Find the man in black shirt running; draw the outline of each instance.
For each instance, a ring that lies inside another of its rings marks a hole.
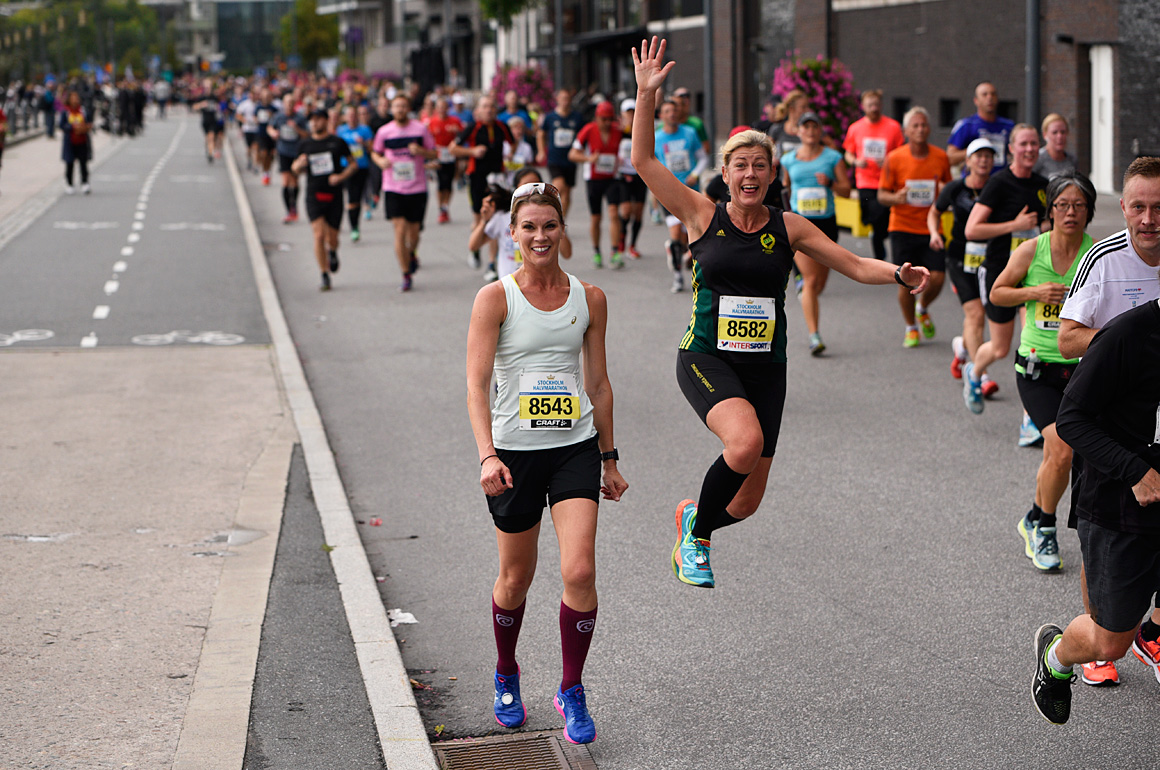
[[[1160,303],[1151,300],[1118,316],[1096,334],[1066,388],[1056,423],[1059,436],[1085,459],[1073,505],[1083,554],[1089,613],[1076,617],[1064,631],[1052,624],[1042,625],[1036,635],[1036,673],[1032,685],[1035,706],[1047,720],[1060,725],[1069,719],[1073,666],[1095,660],[1116,660],[1142,643],[1141,618],[1148,612],[1160,583],[1160,474]],[[1150,617],[1143,624],[1153,627]]]
[[[343,199],[343,184],[357,169],[357,164],[352,161],[348,144],[328,131],[329,115],[325,109],[316,109],[309,116],[310,137],[299,143],[299,154],[291,167],[295,174],[306,173],[306,210],[313,230],[315,255],[321,270],[321,290],[328,291],[331,287],[331,274],[339,270],[338,237],[344,210]]]

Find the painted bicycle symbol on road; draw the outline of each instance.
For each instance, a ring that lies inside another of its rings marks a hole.
[[[25,329],[16,331],[10,334],[0,332],[0,346],[10,346],[20,342],[37,342],[50,339],[55,336],[53,331],[44,329]]]
[[[159,346],[177,343],[200,344],[219,346],[225,346],[241,344],[246,340],[242,335],[217,331],[206,331],[194,332],[186,330],[176,330],[166,333],[137,335],[131,338],[133,344],[145,346]]]

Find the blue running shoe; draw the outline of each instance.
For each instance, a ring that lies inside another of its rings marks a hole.
[[[526,720],[526,708],[523,703],[520,694],[519,673],[512,675],[502,675],[497,672],[495,676],[495,688],[494,711],[497,722],[506,727],[515,728],[522,726]]]
[[[962,370],[963,392],[963,398],[967,408],[974,414],[981,414],[984,410],[984,404],[981,380],[974,378],[974,364],[969,362],[964,365]]]
[[[1025,411],[1021,424],[1018,442],[1018,446],[1023,447],[1031,447],[1042,443],[1043,439],[1042,434]]]
[[[1061,566],[1057,538],[1057,531],[1055,527],[1041,527],[1036,525],[1031,537],[1032,551],[1029,555],[1036,567],[1043,571],[1054,571],[1059,570]]]
[[[674,573],[683,583],[699,587],[714,588],[714,580],[709,559],[710,541],[693,537],[692,532],[697,512],[696,502],[687,498],[679,504],[676,510],[676,522],[679,534],[679,538],[673,549],[671,561]]]
[[[557,710],[565,719],[564,737],[572,744],[584,744],[591,743],[596,737],[596,729],[587,709],[584,688],[582,684],[578,684],[565,691],[558,691],[554,698],[554,702]]]

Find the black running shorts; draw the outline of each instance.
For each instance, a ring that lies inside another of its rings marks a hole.
[[[512,474],[513,487],[500,495],[487,497],[487,503],[497,529],[512,534],[528,531],[540,523],[545,505],[554,506],[563,500],[583,498],[598,502],[601,484],[601,462],[597,436],[578,443],[556,448],[525,451],[497,449],[496,453]]]
[[[1065,387],[1075,366],[1058,364],[1043,369],[1035,380],[1016,372],[1016,383],[1021,400],[1025,410],[1040,432],[1046,427],[1055,423]]]
[[[421,223],[425,216],[428,198],[428,193],[402,194],[388,191],[383,193],[384,197],[384,208],[385,216],[388,220],[401,217],[411,223]]]
[[[308,220],[312,222],[322,217],[330,227],[336,230],[340,228],[344,210],[343,198],[341,192],[325,194],[330,196],[329,200],[320,200],[314,195],[308,193],[305,197]]]
[[[450,163],[440,163],[436,170],[436,174],[438,186],[437,188],[439,192],[451,192],[457,165],[454,161]]]
[[[563,179],[563,184],[570,188],[574,187],[576,183],[576,174],[577,166],[573,164],[567,165],[553,165],[549,164],[548,169],[551,183],[556,184],[556,179]]]
[[[628,175],[619,179],[609,191],[608,196],[609,204],[638,203],[643,203],[648,193],[648,188],[642,179],[635,175]]]
[[[956,259],[947,253],[945,260],[946,274],[952,285],[961,305],[969,301],[980,300],[980,287],[977,272],[966,272],[962,259]]]
[[[617,184],[616,179],[603,179],[599,180],[586,180],[586,190],[590,214],[594,216],[603,214],[604,197],[609,196],[611,189]],[[615,205],[615,202],[610,197],[607,205]]]
[[[704,423],[713,407],[729,398],[743,398],[753,406],[763,434],[762,458],[774,455],[780,431],[786,391],[786,363],[731,364],[713,355],[685,350],[678,350],[676,371],[678,383],[686,399]]]
[[[278,153],[278,165],[280,173],[293,173],[292,165],[295,159],[295,156]]]
[[[1160,588],[1160,534],[1127,533],[1109,529],[1081,517],[1077,525],[1086,577],[1091,618],[1102,628],[1113,633],[1121,633],[1135,629],[1153,605],[1153,596]]]
[[[981,297],[987,319],[993,323],[1009,323],[1014,321],[1017,315],[1018,307],[1008,307],[992,304],[989,300],[989,295],[995,281],[1006,266],[1006,262],[999,265],[989,266],[986,262],[979,269],[979,280]]]
[[[924,267],[933,272],[945,272],[945,251],[936,251],[930,248],[930,236],[898,231],[890,231],[890,237],[891,247],[890,251],[891,263],[900,266],[905,263],[909,263],[914,267]]]

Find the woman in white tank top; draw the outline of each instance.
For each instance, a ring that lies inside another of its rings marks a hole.
[[[564,587],[560,610],[563,675],[553,703],[565,719],[565,738],[574,743],[589,743],[596,737],[580,678],[596,621],[595,540],[599,496],[618,501],[628,486],[618,470],[613,431],[613,397],[605,362],[606,299],[602,291],[564,272],[559,265],[559,248],[565,236],[559,193],[554,186],[536,182],[516,189],[512,196],[511,235],[524,258],[519,270],[480,290],[473,306],[467,353],[468,409],[481,463],[481,482],[496,529],[500,568],[492,594],[492,618],[497,648],[494,711],[500,725],[518,728],[526,719],[515,652],[527,594],[535,571],[541,516],[546,502],[550,507],[559,546]],[[494,409],[489,404],[493,372],[498,386]]]

